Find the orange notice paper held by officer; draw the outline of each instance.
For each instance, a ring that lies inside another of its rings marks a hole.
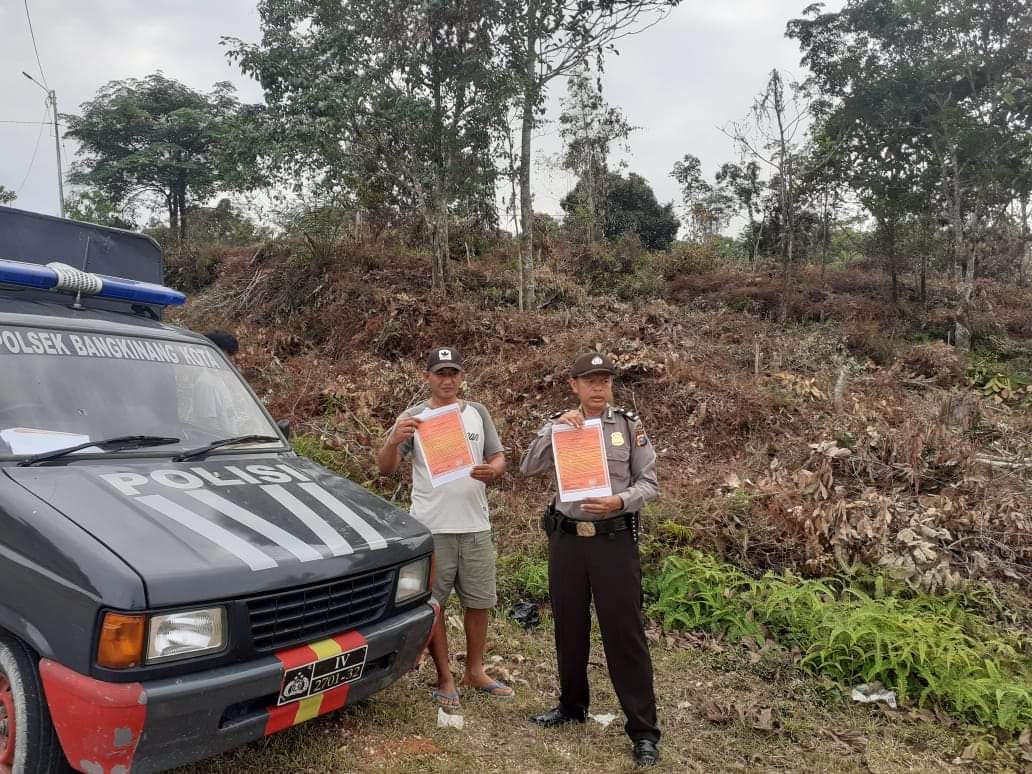
[[[415,437],[427,466],[430,476],[431,485],[435,488],[443,484],[468,476],[475,465],[472,452],[462,419],[460,404],[455,403],[436,409],[428,409],[417,415],[421,422]]]
[[[596,418],[585,421],[581,429],[563,424],[552,425],[552,444],[560,501],[565,502],[574,502],[593,497],[611,496],[612,492],[605,452],[601,420]]]

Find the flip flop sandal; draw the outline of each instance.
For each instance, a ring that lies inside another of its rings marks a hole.
[[[460,699],[458,691],[453,691],[449,692],[440,690],[435,688],[431,692],[432,699],[436,705],[445,709],[456,709],[460,708]]]
[[[494,680],[490,684],[483,686],[477,686],[476,690],[484,693],[494,698],[507,700],[515,698],[515,693],[510,687],[498,680]],[[501,691],[509,691],[507,694]]]

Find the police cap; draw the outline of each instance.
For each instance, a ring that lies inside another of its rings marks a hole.
[[[597,373],[604,373],[616,376],[617,372],[616,368],[612,361],[605,355],[597,352],[586,352],[577,357],[570,371],[571,376],[575,378]]]

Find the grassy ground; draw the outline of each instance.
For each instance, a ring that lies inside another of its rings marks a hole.
[[[787,664],[763,661],[743,649],[662,639],[652,644],[660,717],[664,731],[662,772],[858,772],[1023,771],[1012,752],[997,750],[992,760],[967,760],[992,755],[992,745],[983,745],[980,757],[973,752],[978,733],[944,723],[930,713],[889,715],[875,707],[850,703],[839,688],[802,675]],[[179,770],[178,774],[218,774],[247,771],[304,772],[381,772],[389,774],[424,772],[563,772],[588,773],[633,771],[619,707],[607,676],[600,644],[596,642],[591,667],[594,713],[618,716],[607,728],[596,722],[559,730],[540,730],[526,721],[528,715],[554,704],[556,679],[549,617],[545,614],[542,626],[529,634],[499,615],[492,623],[491,655],[496,669],[517,688],[517,698],[507,701],[463,694],[464,729],[438,729],[436,709],[428,699],[434,673],[429,662],[368,702],[311,722],[213,760]],[[452,643],[462,642],[456,630]]]

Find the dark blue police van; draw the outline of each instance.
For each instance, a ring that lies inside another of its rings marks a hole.
[[[206,338],[161,321],[163,307],[184,303],[183,295],[164,286],[161,250],[145,236],[0,207],[0,774],[75,771],[99,774],[158,771],[214,755],[362,699],[392,683],[413,666],[426,642],[437,612],[429,600],[432,538],[412,517],[364,489],[293,453],[285,435],[229,361]]]

